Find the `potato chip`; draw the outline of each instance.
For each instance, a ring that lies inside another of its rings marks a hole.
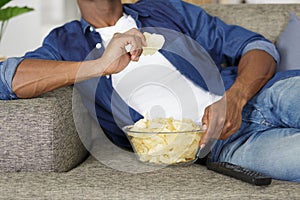
[[[146,32],[143,33],[146,39],[147,46],[145,47],[143,47],[143,55],[151,55],[155,54],[158,50],[162,48],[165,42],[165,39],[163,35],[153,33],[153,34]]]

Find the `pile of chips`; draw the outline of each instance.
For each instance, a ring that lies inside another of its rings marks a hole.
[[[195,123],[191,120],[187,119],[181,120],[175,120],[172,118],[159,118],[151,120],[145,118],[138,121],[126,131],[132,145],[140,160],[144,162],[148,162],[158,164],[164,164],[168,165],[182,163],[193,161],[196,159],[196,154],[199,147],[199,142],[202,134],[200,126]]]

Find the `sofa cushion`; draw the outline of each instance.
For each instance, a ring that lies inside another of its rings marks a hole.
[[[295,69],[300,68],[299,60],[300,56],[300,22],[296,15],[292,13],[291,12],[288,24],[285,29],[280,36],[277,42],[277,47],[280,53],[281,61],[279,65],[278,66],[278,71]]]
[[[71,87],[66,87],[46,94],[38,98],[7,101],[0,101],[0,108],[0,171],[4,172],[21,171],[51,171],[60,172],[67,171],[73,168],[83,161],[87,154],[85,147],[83,146],[75,128],[72,115],[72,91]]]
[[[89,157],[82,165],[66,173],[59,174],[55,173],[0,173],[1,199],[49,199],[78,200],[82,199],[95,200],[117,200],[121,199],[140,200],[144,199],[155,200],[224,200],[279,200],[277,199],[295,200],[300,198],[300,184],[296,183],[273,180],[271,185],[263,187],[255,186],[227,176],[222,175],[206,169],[205,167],[196,164],[185,167],[173,166],[145,173],[130,173],[123,171],[118,171],[105,165],[97,160],[93,157]],[[124,164],[117,159],[111,161],[120,165]]]

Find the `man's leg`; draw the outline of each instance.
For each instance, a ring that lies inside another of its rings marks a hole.
[[[219,160],[229,162],[246,167],[278,179],[300,182],[300,97],[300,77],[295,77],[278,82],[268,89],[260,94],[250,103],[254,107],[255,113],[260,113],[253,115],[246,120],[249,126],[242,131],[251,132],[251,136],[247,140],[242,142],[238,138],[224,147],[220,155]]]
[[[294,129],[272,129],[253,135],[243,144],[238,148],[235,151],[231,156],[221,156],[221,161],[224,161],[232,163],[260,172],[273,178],[278,179],[292,181],[296,181],[300,182],[300,130]]]

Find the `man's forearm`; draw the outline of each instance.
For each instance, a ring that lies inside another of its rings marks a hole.
[[[94,71],[92,71],[93,67],[88,66],[93,64],[86,61],[83,66],[83,62],[54,61],[50,60],[24,59],[19,65],[13,78],[12,85],[13,92],[20,98],[31,98],[58,88],[69,85],[73,84],[75,81],[79,81],[94,77],[100,74],[100,71],[98,74]],[[86,67],[85,70],[81,70],[78,74],[80,67]]]
[[[238,98],[242,104],[242,106],[246,104],[248,100],[254,96],[266,83],[275,73],[276,63],[272,56],[266,52],[261,50],[251,50],[244,55],[241,59],[239,63],[238,70],[238,75],[234,84],[226,93],[228,95],[234,94],[236,96],[233,98]]]

